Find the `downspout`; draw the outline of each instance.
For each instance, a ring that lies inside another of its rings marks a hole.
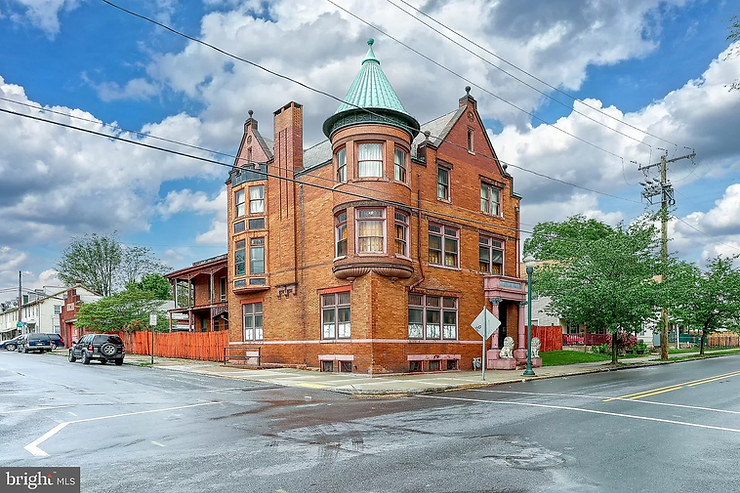
[[[417,173],[417,209],[418,213],[417,236],[417,254],[418,258],[421,278],[408,287],[409,292],[413,291],[417,287],[425,280],[425,276],[423,266],[421,254],[421,231],[422,219],[421,215],[420,192],[420,175],[421,174]]]
[[[516,277],[520,279],[520,266],[521,262],[520,241],[520,237],[521,233],[520,228],[520,206],[517,205],[515,208],[516,232]]]

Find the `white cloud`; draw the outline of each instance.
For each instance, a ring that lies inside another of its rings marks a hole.
[[[7,114],[0,112],[0,125],[4,130],[0,135],[0,219],[4,226],[4,241],[11,246],[44,242],[65,242],[71,234],[117,230],[123,234],[147,230],[160,185],[166,181],[189,178],[220,179],[226,177],[226,169],[214,164],[165,153]],[[112,137],[116,136],[161,147],[172,148],[177,146],[104,126],[102,122],[86,111],[61,107],[49,108],[93,121],[88,122],[2,101],[0,107],[20,113],[92,130]],[[184,114],[177,114],[144,126],[142,132],[195,144],[201,144],[201,120]],[[31,104],[21,87],[6,83],[0,76],[0,96]],[[194,151],[199,155],[208,157],[205,152]]]
[[[9,7],[11,13],[10,18],[19,23],[29,22],[36,27],[44,31],[52,40],[59,33],[60,29],[59,15],[61,11],[70,11],[78,7],[79,3],[78,0],[10,0]],[[22,13],[15,12],[12,7],[22,7]]]
[[[146,100],[158,94],[160,90],[159,86],[142,78],[130,79],[122,88],[117,82],[108,82],[96,83],[89,79],[86,73],[83,72],[82,77],[98,94],[101,100],[108,102],[125,99],[138,100]]]
[[[194,192],[189,189],[169,192],[163,201],[157,207],[158,211],[165,220],[177,213],[192,212],[199,214],[213,214],[214,216],[209,230],[203,233],[197,233],[195,239],[197,244],[212,245],[225,245],[228,236],[227,225],[227,192],[224,186],[216,196],[210,197],[205,193],[201,191]]]

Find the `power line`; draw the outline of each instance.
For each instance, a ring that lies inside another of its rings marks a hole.
[[[548,94],[542,91],[513,74],[496,65],[489,60],[465,46],[429,24],[405,10],[390,0],[385,0],[390,4],[413,19],[427,27],[484,62],[500,71],[534,91],[562,106],[569,109],[595,123],[605,128],[645,146],[652,147],[643,141],[613,128],[598,120],[568,105]],[[445,25],[444,27],[461,37],[460,34]],[[411,6],[407,2],[400,0],[405,4]],[[412,6],[415,10],[420,11]]]
[[[318,94],[325,96],[382,119],[386,117],[368,109],[342,99],[334,95],[267,68],[257,63],[233,54],[206,42],[183,33],[155,20],[124,8],[113,3],[108,0],[101,1],[121,11],[161,27],[173,33],[214,50],[226,56],[245,63],[278,77],[286,80]],[[496,162],[503,163],[526,172],[564,184],[602,195],[634,203],[641,203],[634,200],[607,193],[565,181],[512,164],[482,153],[477,153],[482,157],[490,159]],[[440,141],[462,149],[467,149],[462,145],[434,136]],[[621,159],[622,157],[601,147],[601,150]],[[405,125],[401,126],[412,131],[417,131],[418,129]],[[557,127],[552,127],[567,133],[569,133]],[[597,146],[584,140],[588,144],[597,147]],[[396,39],[386,34],[390,39]],[[579,140],[583,140],[575,136],[573,137]],[[355,15],[347,11],[350,15]],[[337,7],[344,10],[342,7]]]
[[[11,114],[46,123],[51,124],[105,138],[116,140],[151,149],[169,153],[188,158],[206,162],[231,169],[243,169],[242,167],[228,164],[215,160],[153,145],[142,142],[100,132],[42,118],[15,112],[0,107],[0,112]],[[434,211],[397,202],[365,195],[343,190],[338,190],[331,187],[308,182],[294,178],[272,174],[253,167],[249,171],[266,177],[270,177],[302,185],[308,186],[355,197],[362,199],[379,201],[388,205],[404,207],[433,218],[461,221],[459,216]],[[515,228],[472,219],[463,219],[467,222],[516,232],[518,231],[530,234],[533,232],[519,228]],[[246,160],[249,163],[267,167],[268,163]]]
[[[415,11],[430,19],[439,25],[454,33],[461,38],[494,57],[557,92],[607,117],[625,125],[644,134],[678,147],[678,144],[630,124],[607,113],[599,108],[589,105],[582,100],[554,86],[504,58],[446,25],[437,19],[410,4],[404,0],[398,0],[400,1]],[[495,65],[493,66],[519,81],[519,79]]]
[[[174,144],[192,148],[236,159],[238,161],[250,162],[248,160],[237,155],[218,151],[201,146],[197,146],[166,138],[160,137],[150,134],[127,129],[115,125],[103,123],[97,120],[85,118],[70,114],[19,101],[7,98],[0,97],[1,100],[21,105],[38,110],[42,112],[47,111],[61,116],[101,125],[117,131],[121,131],[147,138],[151,138]],[[500,161],[508,165],[553,181],[579,188],[599,194],[610,196],[616,198],[620,197],[595,190],[542,174],[508,163]],[[385,196],[407,198],[403,195],[387,191],[377,190],[373,188],[354,183],[344,183],[356,189],[383,193]],[[316,179],[329,182],[333,185],[343,183],[333,179],[319,176],[314,176]],[[272,168],[288,171],[292,171],[286,167],[282,167],[272,164]],[[420,200],[420,202],[432,205],[436,205],[436,203],[428,200]],[[456,206],[450,206],[451,209],[468,211]]]
[[[672,216],[673,218],[686,225],[692,229],[716,241],[721,245],[729,247],[738,251],[740,251],[739,247],[726,243],[719,241],[717,237],[709,234],[702,230],[694,226],[688,222],[682,219],[677,216]]]
[[[463,80],[504,103],[555,129],[575,139],[604,152],[618,158],[623,159],[623,157],[598,145],[591,142],[548,122],[487,89],[440,63],[391,35],[387,32],[378,27],[331,0],[325,0],[354,18],[393,40],[397,43],[437,66]]]

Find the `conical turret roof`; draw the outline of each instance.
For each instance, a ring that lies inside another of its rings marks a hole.
[[[374,39],[368,39],[369,48],[360,70],[343,100],[335,113],[324,122],[323,129],[328,138],[338,129],[349,125],[363,123],[385,123],[403,128],[415,137],[419,130],[419,123],[406,111],[381,67],[373,51]],[[366,108],[372,112],[365,111],[361,108]]]

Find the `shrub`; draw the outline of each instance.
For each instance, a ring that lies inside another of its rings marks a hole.
[[[614,334],[615,336],[618,351],[623,353],[624,352],[633,350],[638,344],[638,340],[636,336],[628,333],[624,331],[619,331]],[[607,345],[609,351],[611,351],[612,345],[612,338]]]

